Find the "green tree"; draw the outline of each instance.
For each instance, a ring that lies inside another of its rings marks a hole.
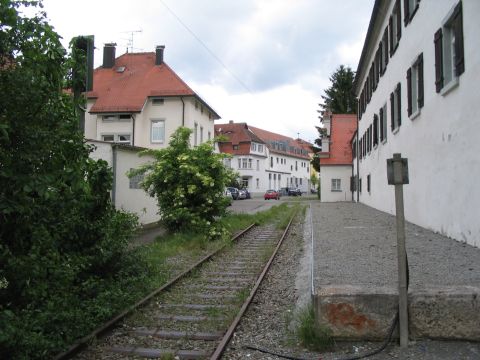
[[[123,260],[127,258],[127,246],[136,224],[136,219],[130,215],[116,211],[110,201],[109,193],[112,179],[111,171],[105,161],[95,161],[89,158],[90,149],[79,130],[72,97],[62,91],[69,65],[58,35],[46,21],[46,14],[39,12],[34,17],[23,17],[20,10],[26,6],[41,5],[41,2],[0,0],[0,255],[0,358],[17,359],[49,358],[77,338],[84,335],[96,322],[112,314],[103,306],[92,307],[90,314],[83,311],[101,296],[104,280],[126,271]]]
[[[207,238],[213,238],[223,235],[223,231],[215,221],[219,217],[225,214],[228,201],[223,194],[226,184],[232,181],[233,172],[227,170],[223,164],[224,154],[215,154],[211,141],[192,148],[189,141],[192,130],[181,126],[173,133],[168,148],[157,150],[146,150],[142,154],[151,154],[155,159],[154,163],[147,164],[136,170],[132,171],[131,175],[140,174],[146,174],[141,186],[153,197],[156,197],[162,222],[172,231],[180,230],[200,232],[205,234]]]
[[[353,88],[353,84],[355,76],[355,72],[348,66],[340,65],[338,69],[330,76],[331,86],[324,90],[325,95],[322,95],[323,103],[318,104],[321,108],[320,112],[322,116],[327,107],[333,114],[339,114],[356,113],[357,107],[357,101],[354,94]]]

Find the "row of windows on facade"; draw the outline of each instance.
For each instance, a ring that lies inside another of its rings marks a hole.
[[[458,84],[458,78],[464,71],[462,16],[461,1],[456,6],[446,22],[435,34],[435,63],[436,91],[448,90],[454,85]],[[424,83],[423,52],[414,61],[412,66],[406,71],[407,89],[407,115],[413,119],[418,115],[424,104]],[[359,140],[358,148],[359,158],[364,158],[378,143],[387,141],[387,113],[386,104],[379,110],[379,115],[375,114],[372,123],[366,130]],[[392,133],[397,131],[401,124],[401,86],[399,82],[395,89],[390,95],[390,116]],[[356,156],[356,142],[353,142],[353,155]]]
[[[253,159],[247,158],[238,158],[238,169],[253,169]],[[277,165],[280,161],[281,164],[286,164],[287,160],[286,159],[277,157]],[[231,168],[231,159],[224,159],[224,162],[227,167]],[[301,162],[300,164],[302,168],[307,168],[307,172],[309,172],[309,168],[306,162]],[[260,160],[256,160],[256,170],[260,170]],[[274,159],[275,158],[271,157],[271,167],[273,167]],[[298,170],[298,161],[296,161],[295,164],[295,170]],[[293,165],[291,165],[291,170],[293,170]]]
[[[276,157],[276,163],[279,164],[279,161],[281,165],[286,165],[288,159]],[[301,161],[300,165],[302,168],[306,168],[306,171],[309,172],[309,167],[306,162]],[[273,168],[274,166],[274,157],[271,157],[270,160],[270,168]],[[298,161],[295,161],[295,171],[298,171]],[[293,171],[293,163],[291,166],[291,171]]]
[[[151,120],[151,143],[165,143],[165,120]],[[102,134],[102,140],[104,141],[131,144],[131,133],[109,133],[107,134]],[[194,146],[204,142],[204,129],[201,125],[199,130],[198,123],[195,123],[193,135],[194,139]],[[207,136],[207,140],[211,140],[211,133],[212,132],[208,131]],[[123,115],[116,115],[117,119],[118,117]]]
[[[392,57],[398,48],[402,33],[401,12],[400,0],[396,1],[387,26],[384,31],[376,52],[359,98],[359,112],[360,120],[364,113],[367,105],[370,101],[373,93],[376,89],[381,76],[385,73],[390,57]],[[405,26],[410,22],[417,10],[419,5],[419,0],[404,0],[404,18]]]
[[[354,192],[357,191],[357,184],[358,182],[358,192],[361,193],[362,191],[362,178],[359,178],[357,182],[357,176],[351,176],[350,179],[350,191]],[[370,193],[371,193],[371,176],[369,173],[367,176],[367,192]]]
[[[271,141],[270,144],[272,148],[273,149],[287,152],[287,148],[288,142],[284,141]],[[308,155],[308,153],[305,149],[299,148],[292,146],[288,146],[288,151],[291,153],[295,154]]]

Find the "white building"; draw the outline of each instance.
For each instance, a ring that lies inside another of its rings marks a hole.
[[[138,185],[139,178],[128,179],[126,172],[153,158],[147,157],[139,157],[138,153],[145,149],[156,149],[166,147],[173,132],[182,125],[193,130],[191,145],[196,145],[212,139],[214,135],[214,120],[219,118],[218,114],[191,89],[163,60],[164,46],[158,46],[155,53],[126,53],[115,59],[115,44],[105,44],[103,66],[95,69],[93,80],[93,90],[87,93],[87,111],[85,115],[85,136],[89,142],[97,147],[90,157],[105,159],[112,168],[114,177],[112,192],[112,200],[117,208],[136,213],[142,224],[152,223],[159,220],[157,203],[155,199],[149,197]]]
[[[310,156],[305,147],[305,141],[300,142],[292,138],[247,125],[246,123],[235,123],[231,121],[226,124],[215,124],[216,135],[223,135],[227,139],[218,143],[220,152],[231,154],[232,158],[226,162],[228,166],[239,172],[244,187],[248,189],[250,193],[258,195],[269,189],[292,188],[298,188],[305,193],[310,191]]]
[[[352,160],[352,139],[355,133],[357,125],[356,114],[335,114],[325,111],[322,120],[326,133],[322,138],[322,151],[317,154],[319,160],[320,176],[320,198],[322,202],[353,201],[352,182],[353,171]]]
[[[480,246],[480,224],[478,220],[480,204],[480,190],[475,185],[480,176],[480,144],[477,137],[480,133],[478,84],[480,79],[480,51],[477,46],[480,35],[480,0],[443,0],[439,1],[399,0],[376,0],[355,80],[355,91],[359,98],[358,157],[352,162],[359,177],[358,188],[355,198],[368,205],[393,214],[395,210],[393,187],[387,184],[386,161],[396,152],[408,159],[410,184],[404,186],[406,220],[475,246]]]
[[[191,144],[196,145],[213,138],[215,119],[219,119],[219,115],[205,102],[163,61],[164,47],[158,46],[155,53],[126,53],[115,59],[115,44],[105,44],[103,66],[94,70],[93,91],[87,92],[87,111],[85,119],[85,138],[90,139],[122,143],[148,148],[160,148],[165,147],[174,131],[181,125],[193,129]]]

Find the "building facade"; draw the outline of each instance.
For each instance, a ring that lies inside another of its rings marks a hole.
[[[327,133],[322,138],[322,151],[317,154],[319,160],[320,176],[320,198],[322,202],[353,201],[352,183],[353,171],[352,158],[352,139],[356,131],[357,123],[357,118],[355,114],[335,114],[325,111],[321,121]]]
[[[214,120],[219,119],[219,115],[204,101],[164,62],[164,46],[158,46],[155,53],[126,53],[115,59],[115,44],[105,44],[103,66],[95,69],[93,79],[93,90],[87,93],[87,110],[85,118],[85,135],[87,139],[127,144],[134,146],[157,149],[167,146],[171,135],[181,125],[193,130],[191,141],[192,147],[213,138],[214,128]]]
[[[292,138],[247,125],[246,123],[236,123],[232,122],[225,124],[215,124],[215,134],[223,136],[224,140],[218,142],[220,152],[231,154],[231,159],[226,159],[226,165],[239,173],[242,185],[255,195],[263,194],[267,189],[298,188],[304,193],[310,192],[310,157],[303,144]]]
[[[408,221],[478,247],[480,243],[480,224],[477,219],[480,200],[480,190],[474,185],[480,175],[480,147],[477,137],[480,132],[478,92],[477,88],[480,78],[480,53],[477,44],[480,33],[480,2],[476,0],[453,0],[431,1],[407,0],[376,1],[355,79],[355,91],[359,101],[359,117],[358,136],[354,144],[358,156],[353,162],[357,179],[354,197],[367,205],[394,214],[395,210],[393,187],[387,184],[386,161],[396,152],[408,159],[410,183],[404,186],[405,216]]]

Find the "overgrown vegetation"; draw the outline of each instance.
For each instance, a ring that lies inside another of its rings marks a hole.
[[[191,148],[189,140],[192,130],[181,126],[173,133],[168,148],[157,150],[147,150],[142,153],[154,156],[155,161],[131,172],[131,175],[146,174],[141,186],[152,196],[156,198],[162,221],[169,230],[174,231],[180,230],[202,233],[208,239],[221,238],[224,234],[224,230],[215,219],[224,215],[229,202],[223,194],[227,183],[231,181],[232,172],[226,169],[223,163],[224,154],[215,153],[212,142],[207,142]]]
[[[126,248],[137,223],[134,216],[114,210],[109,194],[112,176],[106,162],[89,159],[90,150],[79,130],[72,97],[61,91],[69,77],[69,62],[58,36],[47,22],[45,13],[40,12],[32,18],[23,17],[20,11],[24,6],[37,6],[39,2],[2,0],[0,15],[0,291],[0,359],[45,359],[64,348],[131,302],[144,290],[142,281],[148,274],[146,263]]]
[[[303,307],[305,308],[300,309],[296,315],[295,321],[297,325],[295,330],[295,334],[299,342],[307,349],[315,351],[322,351],[331,349],[334,344],[331,329],[318,325],[315,320],[315,316],[313,306],[310,304]]]

